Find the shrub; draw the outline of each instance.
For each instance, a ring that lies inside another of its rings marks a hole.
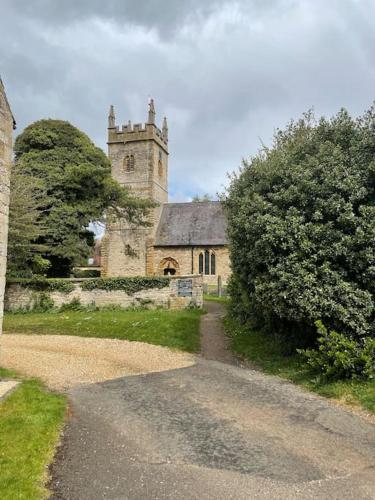
[[[374,378],[375,372],[375,339],[367,337],[363,338],[358,341],[347,336],[333,331],[328,331],[320,321],[316,321],[316,325],[319,336],[318,341],[318,349],[298,350],[299,353],[306,357],[308,364],[327,379],[356,378],[362,378],[369,379]]]
[[[300,338],[302,346],[307,337],[316,340],[315,321],[321,319],[327,327],[359,342],[362,337],[373,337],[375,333],[375,115],[375,108],[371,108],[364,116],[354,120],[343,110],[329,120],[323,118],[317,123],[310,112],[299,121],[276,133],[273,148],[265,148],[255,157],[244,163],[238,175],[233,176],[224,204],[227,212],[231,262],[237,290],[237,310],[240,315],[252,317],[271,333],[278,332],[286,338]]]
[[[76,278],[95,278],[100,277],[100,271],[96,269],[86,269],[84,270],[77,269],[73,270],[73,276]]]
[[[30,279],[26,278],[7,279],[7,285],[16,284],[22,287],[30,289],[36,291],[58,291],[67,294],[74,290],[74,286],[72,282],[62,279],[48,279],[44,277],[35,277]]]
[[[88,309],[82,305],[80,301],[77,297],[75,297],[69,302],[71,303],[68,303],[61,305],[60,310],[60,312],[69,311],[80,311]]]
[[[229,280],[227,290],[228,294],[230,297],[229,309],[230,313],[238,319],[242,324],[254,317],[256,315],[250,315],[251,304],[248,303],[246,289],[244,289],[239,281],[236,276],[232,274]]]
[[[46,312],[51,311],[54,307],[54,302],[47,292],[42,292],[37,294],[33,309],[31,310],[34,312]]]
[[[129,277],[127,278],[98,278],[82,282],[80,285],[83,290],[92,290],[99,289],[109,291],[118,290],[122,290],[129,294],[135,293],[144,289],[157,288],[163,288],[169,285],[170,281],[170,278],[162,277]]]

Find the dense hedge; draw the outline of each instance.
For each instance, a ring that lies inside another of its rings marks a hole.
[[[124,278],[93,278],[78,282],[82,290],[93,290],[98,289],[107,291],[122,290],[130,294],[146,289],[159,288],[163,288],[168,286],[170,282],[170,278],[166,277],[126,277]],[[74,280],[60,279],[34,278],[28,279],[19,278],[17,279],[8,279],[7,285],[16,284],[29,289],[37,291],[49,292],[58,291],[64,293],[69,293],[74,290]]]
[[[257,156],[246,162],[238,175],[233,177],[225,203],[228,216],[228,229],[232,267],[234,276],[231,292],[236,298],[235,303],[237,312],[252,319],[269,332],[277,332],[287,339],[293,336],[302,344],[310,336],[312,342],[317,336],[314,322],[320,319],[329,331],[334,330],[356,340],[375,336],[375,108],[371,109],[358,119],[352,119],[344,109],[330,120],[321,118],[317,123],[311,113],[276,134],[272,148],[265,148]]]
[[[78,269],[74,269],[73,272],[73,276],[76,278],[96,278],[100,277],[100,271],[96,269],[86,269],[82,270]]]
[[[163,288],[168,286],[170,282],[170,278],[166,277],[129,277],[125,278],[103,278],[91,279],[80,283],[81,288],[84,290],[92,290],[99,289],[109,291],[118,290],[122,290],[129,294],[131,294],[145,289],[156,288]]]
[[[23,287],[36,291],[50,292],[57,291],[67,294],[74,290],[74,284],[70,281],[63,279],[32,278],[18,278],[14,279],[7,279],[7,286],[13,284],[17,284]]]

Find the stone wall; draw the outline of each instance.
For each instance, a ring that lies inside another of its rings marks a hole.
[[[74,286],[74,290],[69,293],[63,293],[59,291],[47,292],[49,297],[53,300],[55,306],[59,307],[64,304],[68,304],[75,299],[79,300],[81,304],[86,306],[95,305],[99,307],[113,305],[117,305],[122,307],[145,306],[151,308],[162,307],[168,309],[182,309],[194,305],[201,308],[203,304],[203,284],[201,275],[189,275],[187,276],[172,277],[168,286],[161,288],[151,288],[140,291],[130,295],[121,290],[106,291],[101,289],[89,290],[83,290],[80,285],[86,279],[73,279],[69,280]],[[23,287],[18,284],[12,284],[7,287],[5,297],[5,310],[12,311],[23,309],[31,309],[37,304],[42,292],[37,292],[27,288]],[[186,295],[190,293],[189,288],[191,291],[191,295]]]
[[[2,327],[3,307],[6,267],[7,245],[8,226],[9,196],[10,170],[12,159],[12,133],[14,125],[14,121],[6,96],[3,84],[0,78],[0,334]]]

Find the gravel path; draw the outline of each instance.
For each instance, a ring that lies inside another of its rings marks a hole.
[[[121,340],[89,338],[70,336],[44,335],[27,335],[12,334],[0,336],[0,365],[29,377],[37,377],[44,381],[50,388],[64,391],[80,384],[93,383],[130,375],[169,370],[189,366],[194,363],[194,357],[188,354],[177,352],[167,348],[144,343]]]

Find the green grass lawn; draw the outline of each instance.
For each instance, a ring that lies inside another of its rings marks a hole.
[[[224,304],[228,304],[230,299],[229,298],[228,296],[224,296],[220,297],[216,295],[212,295],[206,294],[204,296],[204,301],[208,301],[220,303]]]
[[[164,310],[116,310],[75,311],[36,313],[5,313],[3,329],[4,333],[73,335],[77,336],[120,339],[144,342],[178,349],[190,352],[198,352],[200,347],[199,334],[199,324],[202,311],[197,309],[172,311]]]
[[[231,345],[234,352],[252,362],[266,373],[279,376],[287,379],[325,397],[332,398],[353,406],[359,406],[375,414],[375,380],[369,382],[346,380],[327,382],[320,381],[305,362],[303,358],[297,354],[286,356],[282,353],[280,342],[269,336],[256,332],[250,332],[248,327],[240,325],[234,318],[226,317],[225,322],[225,327],[231,339]]]
[[[22,380],[20,386],[5,399],[0,401],[0,500],[31,500],[49,497],[45,484],[48,479],[48,472],[47,467],[52,460],[63,423],[66,405],[66,400],[64,396],[49,392],[38,382],[34,380]],[[10,377],[15,378],[15,374],[0,368],[0,377]]]

